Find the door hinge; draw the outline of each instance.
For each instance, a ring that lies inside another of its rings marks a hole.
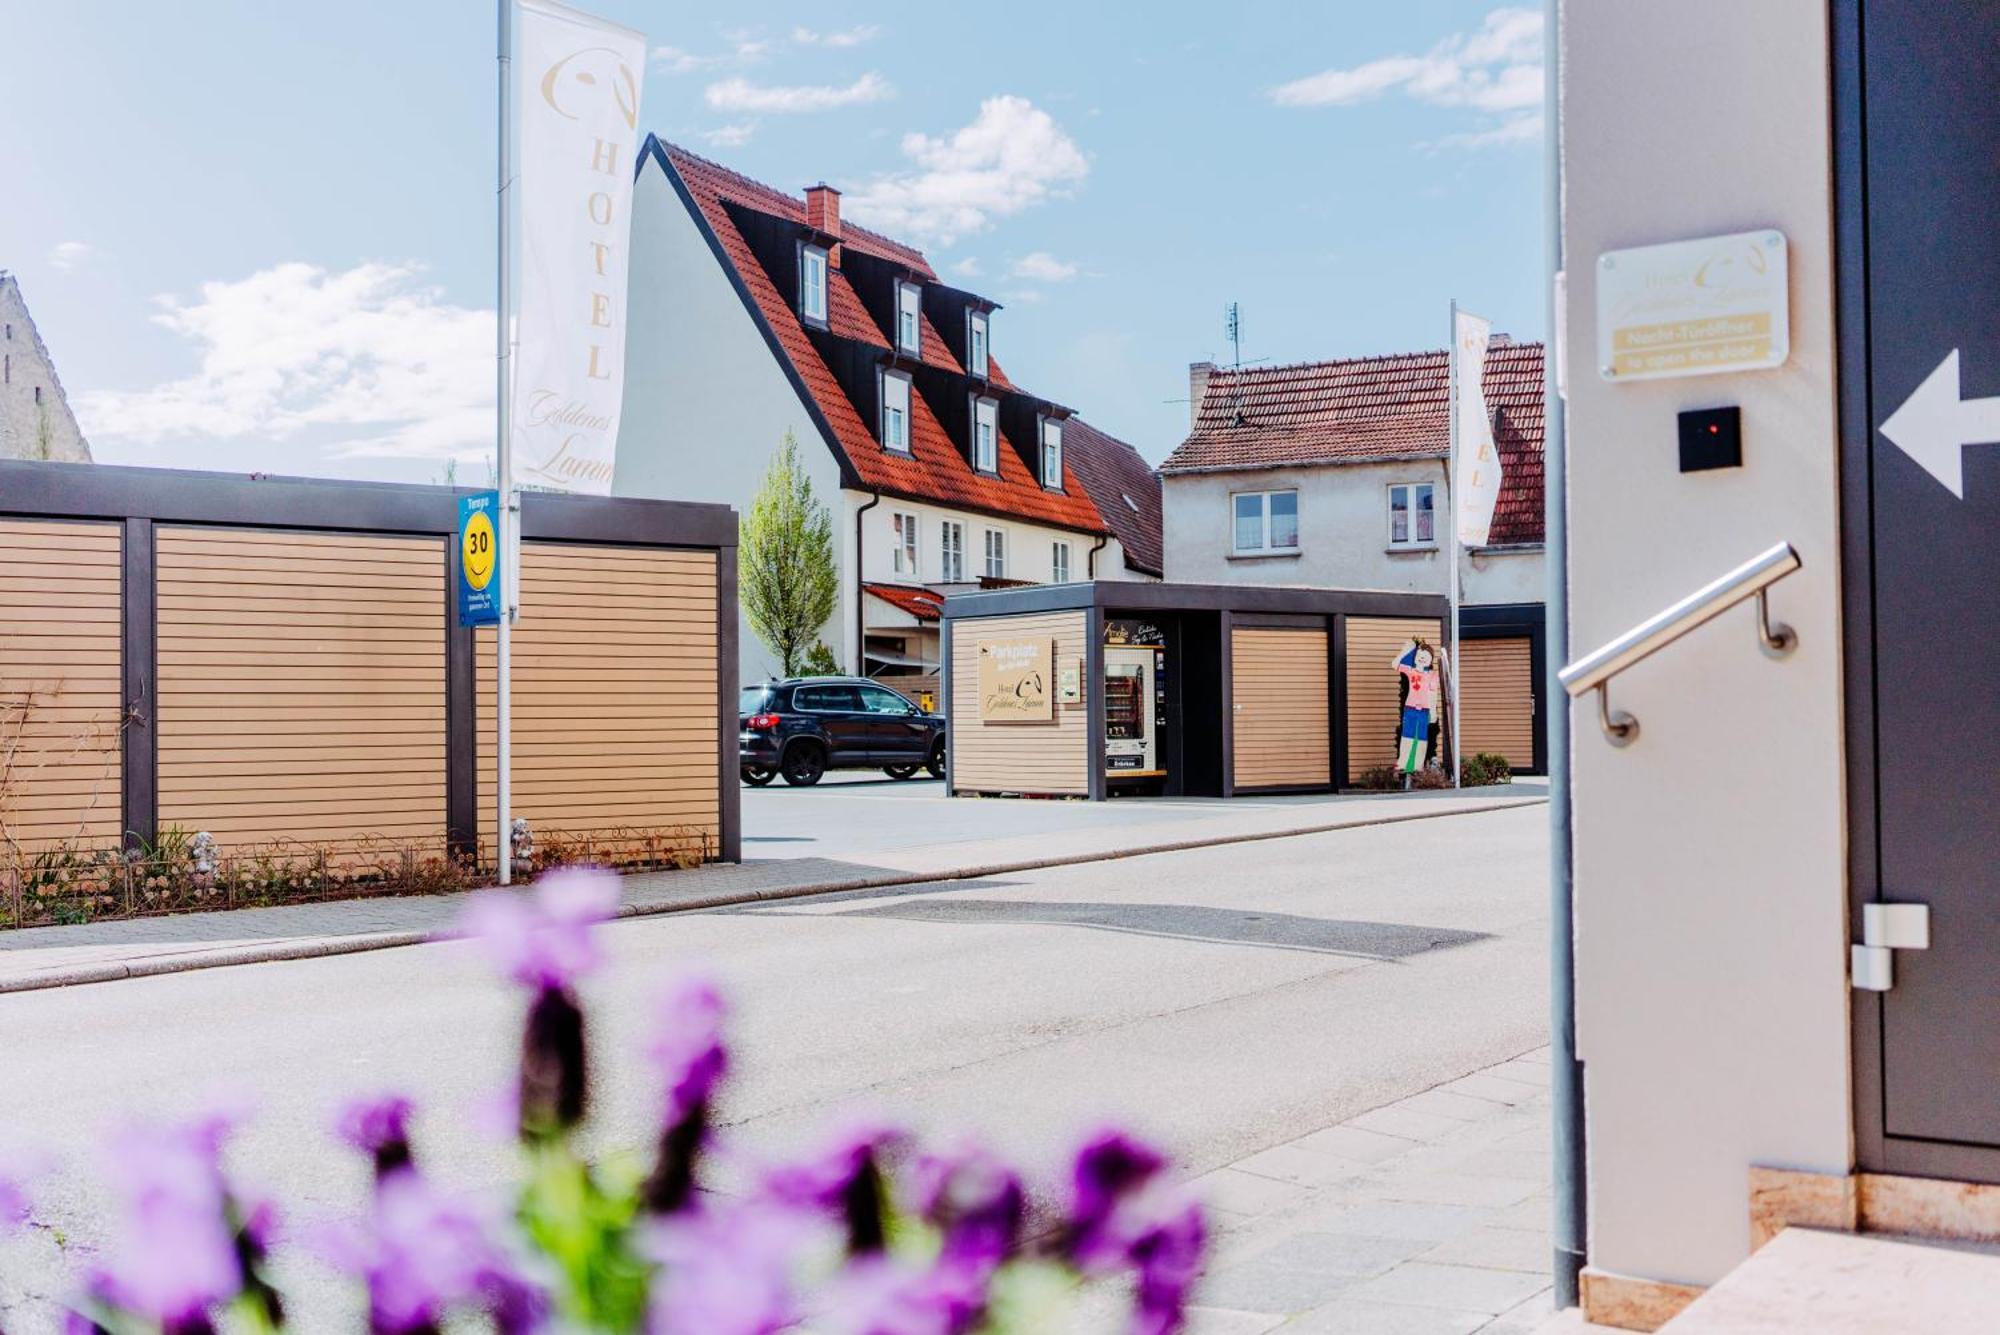
[[[1924,950],[1931,944],[1928,905],[1912,903],[1872,903],[1863,905],[1863,927],[1862,942],[1851,946],[1851,982],[1855,989],[1886,992],[1894,986],[1893,951],[1898,950]]]

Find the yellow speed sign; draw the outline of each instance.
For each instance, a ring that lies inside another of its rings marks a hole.
[[[497,565],[497,544],[494,524],[488,514],[482,512],[471,515],[464,525],[462,535],[462,565],[465,581],[473,590],[484,590],[490,585]]]

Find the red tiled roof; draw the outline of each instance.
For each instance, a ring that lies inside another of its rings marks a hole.
[[[927,588],[873,583],[864,583],[863,587],[866,592],[894,606],[921,621],[937,621],[941,619],[941,608],[943,597]]]
[[[1091,426],[1076,416],[1064,422],[1063,443],[1065,456],[1123,548],[1127,564],[1146,574],[1163,575],[1162,507],[1160,478],[1134,447]]]
[[[1447,456],[1449,445],[1447,352],[1439,351],[1211,372],[1193,431],[1160,468],[1163,474],[1301,465],[1364,463],[1372,460]],[[1489,351],[1483,385],[1488,407],[1496,416],[1495,439],[1504,474],[1489,541],[1495,546],[1543,542],[1543,344],[1496,341]]]
[[[1045,490],[1004,436],[999,446],[1000,476],[978,475],[953,444],[920,392],[912,396],[912,451],[909,456],[886,451],[857,411],[809,337],[790,301],[779,292],[727,211],[725,203],[804,223],[805,203],[676,146],[663,143],[662,148],[789,361],[831,429],[834,440],[861,487],[907,498],[926,500],[1093,533],[1105,532],[1105,523],[1071,470],[1066,467],[1062,492]],[[844,276],[834,267],[829,285],[829,332],[887,349],[889,345]],[[936,275],[920,252],[843,220],[841,245],[901,265],[935,282]],[[924,362],[956,372],[961,369],[927,319],[923,342]],[[1011,388],[994,366],[994,383]]]

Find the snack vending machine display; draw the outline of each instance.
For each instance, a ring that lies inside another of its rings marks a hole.
[[[1107,646],[1104,651],[1105,766],[1108,776],[1120,778],[1158,777],[1165,774],[1160,751],[1160,726],[1164,692],[1163,679],[1164,649],[1154,646],[1118,646]]]

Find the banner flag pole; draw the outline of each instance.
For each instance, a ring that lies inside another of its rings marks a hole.
[[[510,233],[512,109],[512,10],[516,0],[498,0],[498,123],[496,308],[497,484],[499,495],[497,541],[502,606],[496,628],[496,684],[495,707],[496,745],[496,849],[498,882],[504,886],[512,881],[511,804],[511,626],[517,612],[518,502],[513,485],[511,447],[511,330]]]
[[[1448,568],[1448,590],[1450,602],[1450,645],[1448,661],[1442,665],[1441,679],[1447,684],[1446,705],[1447,755],[1452,788],[1461,785],[1459,729],[1460,661],[1460,571],[1459,495],[1458,491],[1460,338],[1457,301],[1453,298],[1450,304],[1450,339],[1448,343],[1448,420],[1447,507],[1444,513],[1451,533]]]

